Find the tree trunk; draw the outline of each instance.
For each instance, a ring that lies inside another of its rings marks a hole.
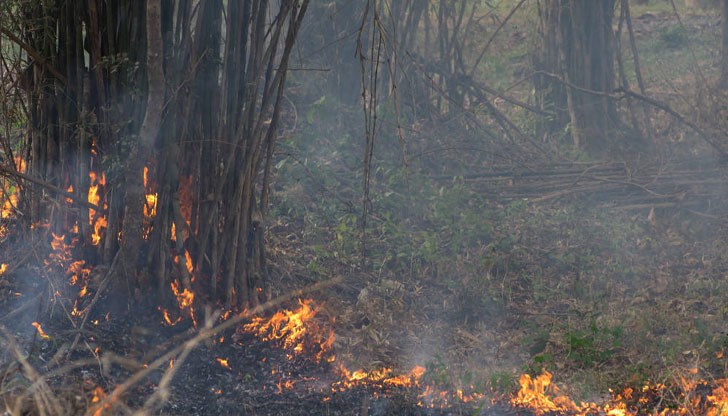
[[[137,271],[137,260],[141,253],[143,223],[144,219],[145,189],[143,182],[143,171],[160,128],[163,107],[165,82],[163,70],[163,53],[161,29],[161,0],[148,0],[146,7],[146,30],[147,52],[146,62],[147,76],[147,100],[145,114],[136,142],[132,143],[131,150],[124,170],[125,176],[124,210],[122,228],[122,239],[121,249],[123,265],[127,273]]]
[[[728,89],[728,0],[721,0],[722,32],[722,50],[721,69],[721,73],[720,84],[723,89]]]
[[[88,251],[110,263],[117,253],[115,288],[148,294],[152,281],[143,278],[152,271],[161,289],[176,281],[199,297],[242,307],[256,304],[265,297],[264,217],[269,173],[289,57],[310,0],[182,1],[119,2],[58,0],[53,2],[25,2],[12,12],[17,13],[23,29],[12,37],[33,60],[23,75],[27,99],[30,146],[29,174],[62,190],[73,184],[74,199],[84,200],[93,185],[98,187],[100,213],[68,208],[65,196],[57,196],[58,204],[43,203],[48,194],[39,189],[22,199],[30,201],[30,222],[47,221],[58,233],[67,233],[67,240],[86,241]],[[96,228],[97,220],[107,221],[105,237],[84,238]],[[110,183],[99,184],[104,173]]]
[[[548,133],[562,131],[566,125],[575,148],[595,156],[602,155],[614,142],[617,117],[615,102],[607,95],[613,91],[615,79],[612,22],[614,14],[615,0],[588,1],[574,0],[546,0],[540,8],[542,45],[534,55],[534,64],[537,74],[534,79],[538,103],[542,109],[553,112],[558,116],[541,127]]]

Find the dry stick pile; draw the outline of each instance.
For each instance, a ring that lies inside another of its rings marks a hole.
[[[673,208],[685,209],[695,214],[718,218],[728,215],[728,196],[726,192],[728,181],[728,171],[718,166],[700,166],[687,160],[659,166],[630,166],[624,163],[555,165],[519,170],[512,169],[467,175],[461,177],[488,198],[506,202],[517,199],[524,199],[534,202],[554,201],[566,198],[585,200],[600,208],[634,209]],[[439,176],[434,179],[451,180],[452,176]]]

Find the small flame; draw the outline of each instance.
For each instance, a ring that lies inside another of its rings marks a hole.
[[[276,384],[277,389],[279,394],[283,392],[285,390],[289,390],[293,388],[295,383],[291,380],[279,380]]]
[[[174,320],[170,317],[169,312],[167,309],[162,309],[161,311],[163,315],[163,317],[165,324],[169,326],[173,326],[180,322],[182,318],[178,317]]]
[[[151,218],[156,215],[157,193],[153,194],[146,194],[146,203],[144,207],[144,214],[147,218]]]
[[[382,368],[369,371],[359,370],[351,372],[344,366],[340,365],[338,370],[342,378],[341,382],[334,383],[331,388],[335,391],[343,391],[358,384],[375,384],[406,387],[418,386],[421,378],[424,374],[426,370],[423,366],[415,366],[407,373],[403,375],[395,375],[393,369],[389,368]]]
[[[231,369],[227,358],[223,359],[224,358],[216,358],[217,363],[221,365],[224,368],[229,369],[227,370]]]
[[[16,188],[11,181],[4,179],[0,180],[0,188],[2,188],[0,195],[3,199],[0,205],[0,218],[10,218],[14,216],[14,211],[18,204],[18,193]],[[26,169],[26,162],[21,158],[16,156],[14,159],[15,163],[15,167],[18,172],[24,173]]]
[[[173,280],[170,284],[171,289],[177,301],[180,312],[180,316],[176,319],[172,319],[168,310],[166,309],[160,309],[163,315],[164,320],[167,325],[173,326],[180,322],[183,316],[189,317],[196,328],[197,324],[194,307],[194,303],[195,293],[186,288],[181,290],[181,285],[177,280]]]
[[[67,193],[72,194],[74,191],[73,185],[69,185],[69,186],[66,190]],[[73,199],[69,198],[66,198],[66,202],[70,204],[74,203],[73,202]]]
[[[93,391],[93,395],[91,401],[92,404],[96,404],[100,403],[104,399],[105,399],[107,395],[105,391],[98,385]],[[98,407],[98,406],[94,409],[93,416],[101,416],[104,412],[104,410],[108,410],[112,407],[110,403],[106,403],[103,407]]]
[[[89,209],[89,223],[93,228],[93,232],[91,235],[91,243],[94,245],[99,245],[102,237],[101,235],[102,231],[108,227],[108,222],[106,217],[92,209]],[[106,186],[106,181],[105,174],[102,172],[100,176],[92,171],[89,174],[90,184],[87,197],[88,202],[98,206],[101,202],[101,197],[99,189],[100,186]]]
[[[31,325],[35,327],[37,331],[37,332],[42,339],[49,340],[50,338],[43,330],[41,324],[37,322],[32,322],[32,324]]]
[[[0,263],[0,276],[1,276],[7,271],[8,265],[4,263]]]
[[[555,385],[551,384],[552,374],[544,370],[544,373],[534,378],[527,374],[522,374],[519,380],[521,388],[511,403],[517,406],[533,409],[538,416],[549,412],[578,412],[583,409],[565,396],[558,395],[558,389]],[[553,399],[551,395],[556,395]]]

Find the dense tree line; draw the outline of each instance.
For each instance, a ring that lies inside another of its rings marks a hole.
[[[163,287],[169,275],[177,275],[185,289],[192,285],[185,259],[191,258],[201,291],[210,298],[224,300],[228,305],[255,306],[264,295],[262,232],[260,226],[268,196],[270,169],[288,61],[309,1],[123,1],[38,1],[4,2],[4,22],[17,22],[13,28],[6,24],[2,33],[23,49],[20,57],[27,64],[19,83],[26,93],[27,119],[26,140],[31,144],[25,156],[30,163],[27,174],[38,181],[24,184],[24,205],[28,223],[47,221],[59,232],[77,224],[84,241],[91,246],[95,217],[102,216],[106,219],[104,238],[94,249],[98,258],[109,264],[116,255],[116,289]],[[68,190],[77,202],[85,202],[90,187],[102,185],[96,209],[59,210],[47,203],[50,189]]]

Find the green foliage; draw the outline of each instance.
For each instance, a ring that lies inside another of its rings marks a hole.
[[[523,366],[523,372],[534,375],[542,374],[545,370],[549,371],[553,371],[554,365],[555,367],[554,356],[550,353],[541,353],[543,354],[538,354],[533,357],[532,361]]]
[[[686,47],[690,40],[688,33],[685,27],[681,25],[674,25],[670,26],[667,26],[659,30],[659,40],[663,47],[670,49],[677,49]]]
[[[584,330],[577,329],[568,331],[565,335],[565,340],[568,350],[567,356],[578,364],[583,367],[593,367],[603,363],[611,359],[621,346],[621,340],[623,333],[623,328],[620,326],[607,326],[602,324],[598,324],[596,320],[592,319],[588,328]]]
[[[508,394],[514,392],[518,387],[518,381],[513,373],[509,372],[501,371],[496,371],[498,372],[491,373],[488,379],[487,383],[490,390],[496,393],[501,394]]]
[[[452,386],[453,384],[448,368],[440,355],[439,354],[425,364],[426,371],[424,377],[425,384],[433,384],[439,386]]]

